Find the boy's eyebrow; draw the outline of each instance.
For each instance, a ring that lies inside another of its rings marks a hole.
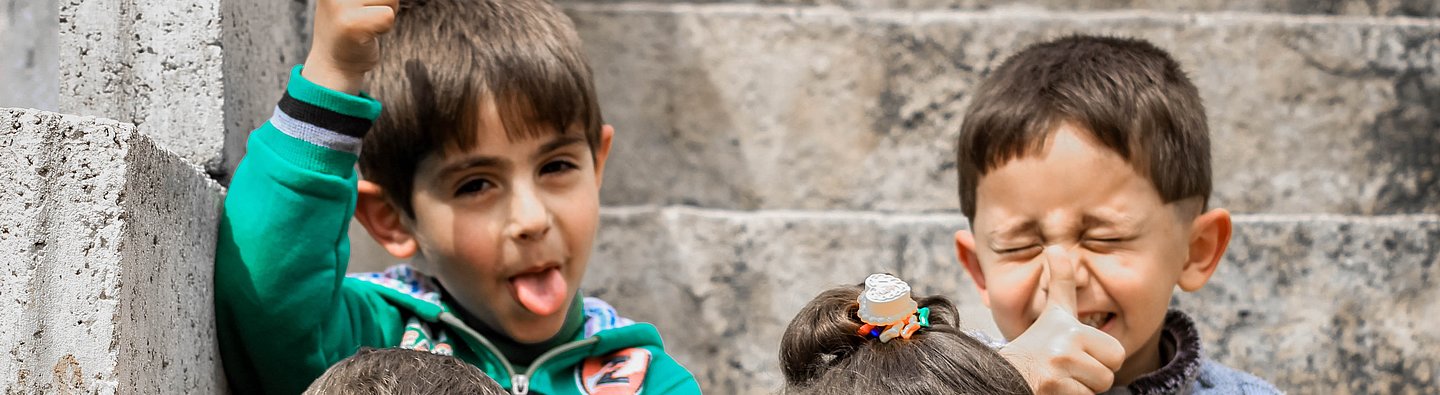
[[[562,135],[540,146],[538,150],[536,151],[535,156],[542,156],[552,152],[571,145],[585,143],[585,139],[581,137],[572,135]]]
[[[504,167],[507,162],[503,159],[491,156],[477,156],[462,159],[444,166],[440,170],[438,174],[442,176],[467,169],[481,167]],[[561,136],[540,146],[534,156],[541,156],[574,144],[581,144],[586,142],[585,138],[567,135]]]
[[[1018,234],[1027,233],[1031,232],[1037,228],[1038,224],[1035,220],[1027,220],[1022,222],[1003,225],[988,233],[992,240],[1007,237],[1012,237]]]
[[[467,169],[479,167],[504,167],[505,161],[497,157],[485,156],[477,156],[463,159],[447,165],[441,168],[438,174],[442,177],[449,174]]]
[[[1089,213],[1085,213],[1082,217],[1082,221],[1081,225],[1082,229],[1087,229],[1102,226],[1112,226],[1127,227],[1134,224],[1131,217],[1123,214],[1115,214],[1114,217],[1101,214]]]

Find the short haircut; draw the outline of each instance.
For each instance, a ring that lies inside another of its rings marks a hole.
[[[581,128],[592,150],[597,148],[602,119],[593,84],[592,73],[571,20],[554,5],[544,0],[402,0],[393,31],[380,37],[381,61],[367,76],[367,92],[384,104],[382,113],[363,143],[359,164],[365,178],[379,185],[391,201],[413,217],[411,202],[414,177],[420,161],[428,155],[473,148],[477,141],[475,130],[480,124],[479,107],[488,101],[494,104],[509,139],[529,138]]]
[[[478,368],[454,357],[401,348],[386,348],[382,349],[362,348],[354,355],[332,366],[305,391],[305,395],[334,394],[378,395],[427,394],[459,394],[502,395],[507,393],[495,381]]]
[[[1143,40],[1123,38],[1075,35],[1029,46],[1005,61],[980,85],[967,110],[956,147],[960,199],[963,213],[973,221],[976,213],[976,190],[980,177],[1011,160],[1037,152],[1057,127],[1066,122],[1086,130],[1102,145],[1116,152],[1153,183],[1165,203],[1200,196],[1202,208],[1211,191],[1210,144],[1205,110],[1197,90],[1178,63],[1163,50]]]
[[[948,299],[938,296],[917,299],[919,307],[929,307],[929,327],[920,329],[909,339],[896,338],[886,342],[858,335],[857,331],[863,324],[857,316],[858,298],[864,287],[857,285],[834,288],[823,292],[801,309],[786,329],[780,343],[780,362],[786,381],[784,393],[813,395],[874,393],[893,394],[1030,394],[1031,390],[1020,372],[990,347],[959,329],[957,310]]]

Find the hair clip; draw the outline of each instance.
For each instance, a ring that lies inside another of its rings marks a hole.
[[[865,288],[858,298],[859,307],[857,314],[864,324],[857,330],[857,334],[863,337],[879,338],[884,343],[896,337],[908,339],[921,327],[929,327],[929,307],[917,309],[917,304],[911,295],[911,288],[907,283],[889,274],[877,273],[869,276],[865,281]]]

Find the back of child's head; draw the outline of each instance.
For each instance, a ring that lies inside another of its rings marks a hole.
[[[1030,394],[1030,390],[1020,373],[993,349],[967,334],[959,326],[957,310],[948,299],[936,295],[916,300],[918,308],[928,308],[928,327],[921,328],[908,338],[892,338],[887,341],[857,333],[865,324],[858,314],[863,286],[836,287],[822,293],[802,308],[787,328],[781,340],[780,361],[786,379],[785,394],[846,394],[869,393],[907,395],[930,394]]]
[[[367,92],[383,104],[383,111],[363,143],[359,165],[365,178],[379,185],[391,201],[410,215],[413,178],[420,162],[429,155],[468,149],[476,145],[481,105],[493,104],[505,130],[484,133],[505,132],[511,140],[581,129],[593,151],[598,145],[602,119],[592,80],[592,75],[571,19],[546,0],[401,0],[394,29],[380,38],[381,58],[377,68],[367,75]]]
[[[305,391],[306,395],[331,394],[380,395],[429,394],[501,395],[506,393],[496,382],[479,369],[454,357],[400,348],[389,348],[381,349],[363,348],[354,355],[332,366]]]
[[[1036,153],[1060,124],[1068,123],[1089,133],[1100,144],[1116,152],[1153,183],[1165,203],[1199,196],[1202,208],[1211,191],[1210,146],[1206,114],[1197,90],[1178,63],[1169,54],[1144,40],[1076,35],[1032,45],[1011,56],[980,85],[966,113],[956,147],[962,212],[973,220],[976,212],[976,189],[981,176],[1013,159]]]

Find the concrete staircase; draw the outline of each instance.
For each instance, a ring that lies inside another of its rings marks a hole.
[[[605,220],[586,290],[661,328],[674,355],[693,369],[708,392],[765,394],[781,387],[776,351],[783,328],[802,304],[826,287],[859,281],[870,272],[889,271],[911,280],[922,293],[943,293],[960,301],[972,326],[994,332],[993,324],[954,257],[953,232],[967,225],[959,214],[952,146],[974,86],[1007,55],[1029,43],[1073,32],[1141,36],[1171,51],[1190,72],[1208,106],[1215,155],[1215,205],[1236,212],[1236,237],[1215,279],[1204,290],[1176,298],[1200,322],[1208,356],[1297,393],[1424,393],[1440,386],[1440,332],[1431,323],[1440,310],[1440,57],[1440,6],[1433,2],[1183,2],[1042,0],[1017,4],[995,1],[779,1],[764,2],[564,3],[586,42],[606,115],[618,132],[604,192]]]

